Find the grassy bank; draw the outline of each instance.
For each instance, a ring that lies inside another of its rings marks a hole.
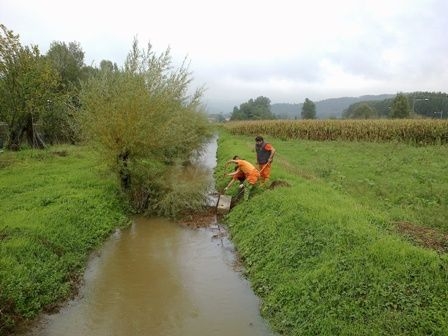
[[[5,334],[14,328],[18,321],[34,317],[42,309],[50,309],[54,304],[70,295],[83,269],[89,252],[101,243],[117,226],[126,224],[125,209],[120,205],[114,183],[105,171],[95,155],[86,148],[66,146],[52,148],[43,151],[27,150],[15,153],[7,152],[0,153],[0,334]]]
[[[262,313],[270,322],[274,330],[289,335],[444,335],[448,333],[448,258],[443,244],[447,245],[446,232],[448,182],[446,172],[448,160],[446,147],[415,147],[402,144],[373,144],[334,142],[284,141],[270,138],[278,152],[274,163],[272,180],[285,181],[291,186],[257,191],[250,201],[238,204],[226,218],[230,231],[247,269],[248,276],[255,291],[263,300]],[[237,136],[222,132],[218,150],[217,186],[222,189],[228,180],[222,176],[224,161],[236,154],[254,162],[253,137]],[[425,231],[430,227],[435,239],[439,239],[438,252],[427,247],[409,232],[401,230],[398,223],[405,223]],[[237,193],[235,186],[231,193]]]

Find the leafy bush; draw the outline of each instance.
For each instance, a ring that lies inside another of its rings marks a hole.
[[[150,202],[157,203],[147,197],[160,199],[166,198],[164,185],[160,182],[168,179],[167,173],[173,166],[181,164],[189,159],[194,151],[199,150],[207,138],[211,135],[206,117],[201,111],[200,99],[202,92],[198,89],[192,97],[187,94],[191,80],[189,71],[184,65],[174,71],[169,51],[156,56],[149,45],[147,50],[139,50],[135,40],[132,50],[129,54],[123,70],[106,69],[86,82],[82,89],[81,98],[83,109],[81,116],[83,128],[88,139],[97,145],[105,160],[121,180],[122,189],[126,192],[134,209],[139,212]]]

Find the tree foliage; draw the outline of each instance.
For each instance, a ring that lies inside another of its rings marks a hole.
[[[197,89],[192,95],[188,94],[191,77],[185,62],[178,68],[174,69],[169,49],[158,56],[153,52],[149,43],[147,49],[138,49],[138,41],[134,40],[132,49],[128,55],[122,71],[111,71],[111,67],[106,67],[83,85],[81,93],[82,111],[82,123],[86,137],[96,143],[104,154],[107,161],[120,178],[122,187],[128,194],[135,209],[141,211],[150,207],[157,210],[157,201],[173,187],[170,173],[177,163],[187,161],[193,152],[200,149],[209,133],[207,117],[201,112],[200,100],[203,90]]]
[[[112,62],[113,61],[107,60],[102,60],[100,63],[100,71],[117,71],[119,70],[117,64]]]
[[[431,118],[441,118],[445,119],[448,118],[448,94],[441,92],[414,92],[408,95],[409,103],[414,114]]]
[[[73,116],[79,108],[79,91],[82,81],[84,81],[93,74],[85,67],[84,60],[84,52],[78,42],[72,42],[68,43],[55,41],[51,43],[49,50],[45,56],[59,75],[60,79],[60,84],[58,90],[58,96],[48,102],[47,107],[41,117],[42,128],[46,141],[52,144],[58,142],[75,142],[78,138],[78,127]]]
[[[441,92],[414,92],[410,93],[406,93],[405,95],[408,101],[410,107],[410,111],[414,116],[421,116],[429,118],[448,118],[448,94]],[[352,118],[355,110],[359,108],[362,104],[366,104],[378,113],[378,117],[390,117],[391,109],[394,99],[389,99],[357,102],[349,106],[343,113],[343,118]]]
[[[316,107],[314,103],[310,99],[306,98],[303,104],[301,114],[302,119],[315,119],[316,117]]]
[[[408,118],[410,115],[410,108],[408,100],[405,94],[401,93],[398,93],[392,103],[390,117],[394,119],[401,118]]]
[[[233,120],[266,120],[275,119],[275,118],[271,111],[271,102],[269,98],[260,96],[255,99],[251,99],[247,102],[241,104],[239,108],[235,106],[230,119]]]
[[[68,45],[64,42],[58,42],[54,41],[51,44],[46,56],[53,66],[58,72],[60,76],[62,86],[61,90],[66,91],[80,87],[80,81],[83,77],[84,57],[84,52],[78,42],[70,42]]]
[[[366,103],[359,103],[361,104],[357,104],[355,108],[351,111],[351,113],[346,115],[346,117],[356,119],[367,119],[378,118],[378,114],[376,110],[368,104]]]
[[[20,44],[19,37],[2,25],[0,25],[0,116],[8,125],[9,132],[6,146],[11,149],[18,149],[24,136],[32,147],[41,147],[45,145],[36,130],[35,124],[47,107],[49,101],[55,100],[59,83],[59,77],[57,73],[45,57],[41,56],[37,46],[25,47]]]

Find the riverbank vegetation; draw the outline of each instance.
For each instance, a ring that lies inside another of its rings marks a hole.
[[[104,165],[93,151],[85,147],[67,146],[60,146],[42,150],[25,150],[18,152],[0,152],[0,334],[4,335],[13,330],[19,321],[32,318],[43,309],[51,309],[74,292],[90,252],[104,241],[116,227],[127,225],[127,210],[120,201],[114,176],[107,172]]]
[[[111,69],[102,71],[99,75],[93,76],[83,84],[80,95],[82,106],[79,119],[82,132],[86,139],[95,146],[102,157],[120,181],[121,188],[134,211],[173,217],[184,211],[191,211],[200,207],[207,184],[194,183],[189,186],[185,183],[178,183],[177,174],[187,164],[194,154],[199,152],[206,141],[212,134],[208,121],[202,110],[201,103],[202,90],[198,89],[190,95],[191,74],[185,65],[175,68],[168,50],[159,55],[153,52],[150,45],[145,49],[140,49],[135,39],[122,71],[116,71]]]
[[[193,78],[186,59],[179,65],[173,60],[169,49],[159,54],[154,52],[150,43],[144,48],[140,48],[135,38],[123,67],[103,59],[98,67],[84,65],[84,53],[78,43],[53,42],[47,54],[42,56],[37,46],[23,46],[18,35],[0,23],[0,146],[16,151],[24,148],[44,148],[50,144],[65,143],[78,144],[87,142],[94,145],[98,153],[116,175],[133,211],[140,213],[144,212],[174,217],[185,211],[191,211],[200,206],[199,202],[185,202],[185,200],[200,200],[207,185],[195,183],[191,186],[184,184],[179,189],[176,180],[178,173],[201,148],[211,134],[201,101],[203,88],[191,88]],[[173,202],[173,198],[183,198],[181,202]]]
[[[19,320],[34,318],[42,309],[46,309],[71,294],[89,253],[108,236],[113,228],[123,225],[125,214],[138,213],[176,217],[205,207],[205,191],[209,186],[209,178],[180,178],[181,172],[189,168],[212,133],[201,103],[202,89],[191,90],[192,74],[188,71],[187,60],[178,67],[173,63],[169,49],[157,56],[150,46],[140,49],[135,39],[122,69],[103,59],[99,68],[85,67],[83,63],[84,54],[78,44],[53,43],[47,55],[42,56],[37,47],[22,46],[18,36],[0,24],[0,140],[5,142],[6,151],[0,151],[0,302],[0,334],[13,330]],[[48,147],[58,143],[71,143],[79,147]]]
[[[273,188],[258,189],[248,202],[238,203],[225,218],[254,290],[262,299],[262,314],[276,331],[286,335],[443,335],[448,333],[448,226],[448,180],[446,172],[448,165],[448,148],[444,146],[416,146],[398,142],[392,143],[292,140],[271,137],[258,128],[260,132],[277,150],[272,172]],[[218,150],[217,187],[222,189],[228,180],[223,175],[224,162],[236,154],[255,162],[253,135],[236,135],[222,130]],[[229,192],[236,194],[236,187]]]

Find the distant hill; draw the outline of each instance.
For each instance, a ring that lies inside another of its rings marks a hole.
[[[381,95],[366,95],[358,97],[346,97],[325,99],[325,100],[314,102],[316,106],[316,115],[318,119],[339,118],[342,116],[342,112],[352,104],[363,101],[382,100],[395,97],[395,94],[383,94]],[[279,118],[290,119],[294,119],[298,118],[301,112],[303,104],[275,103],[277,104],[271,104],[271,109],[274,115],[278,116]]]
[[[276,104],[271,104],[271,112],[276,116],[279,118],[284,119],[297,119],[297,118],[301,111],[303,104],[279,103],[274,103]]]

